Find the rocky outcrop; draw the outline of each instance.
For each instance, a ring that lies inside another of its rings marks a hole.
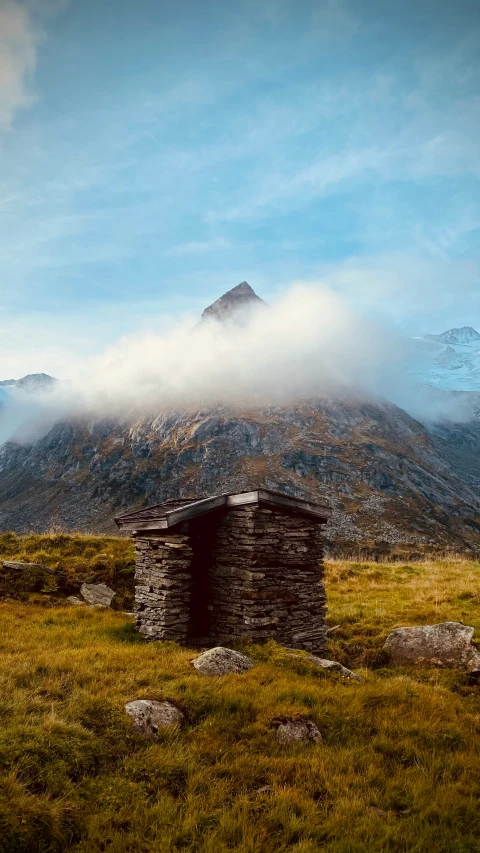
[[[389,634],[384,645],[384,650],[389,654],[391,663],[400,666],[420,666],[427,667],[438,666],[475,672],[480,669],[480,654],[472,642],[474,628],[455,622],[446,622],[434,625],[397,628]]]
[[[236,651],[222,647],[215,647],[204,652],[192,661],[193,665],[198,672],[204,675],[215,676],[220,676],[232,673],[241,674],[246,672],[253,667],[253,663],[250,658]]]

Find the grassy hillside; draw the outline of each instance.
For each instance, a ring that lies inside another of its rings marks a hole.
[[[337,562],[328,564],[329,623],[342,625],[332,636],[329,655],[361,669],[365,683],[350,683],[317,671],[308,663],[290,659],[276,645],[247,649],[257,664],[247,675],[213,679],[200,676],[189,664],[195,653],[169,643],[145,644],[133,630],[131,620],[120,613],[15,602],[0,603],[0,852],[5,853],[133,853],[179,851],[191,853],[317,853],[371,853],[393,851],[427,853],[465,853],[480,850],[479,794],[480,689],[458,672],[391,670],[384,666],[381,648],[386,634],[396,625],[459,619],[474,625],[479,636],[480,563],[446,562],[406,566]],[[136,736],[122,706],[134,698],[172,698],[186,711],[187,724],[151,743]],[[315,718],[324,740],[315,746],[280,747],[269,724],[274,717],[307,713]]]
[[[104,582],[112,586],[117,592],[113,606],[120,609],[131,609],[133,602],[132,596],[134,584],[134,549],[132,540],[119,537],[62,533],[17,535],[11,532],[0,533],[0,565],[3,560],[34,563],[52,570],[53,574],[40,579],[41,583],[29,585],[22,576],[3,576],[0,570],[0,597],[12,596],[26,600],[32,599],[32,591],[36,590],[42,593],[37,600],[54,605],[60,595],[77,593],[83,582]]]

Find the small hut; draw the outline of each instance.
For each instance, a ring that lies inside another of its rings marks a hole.
[[[216,496],[204,499],[173,500],[116,518],[117,526],[133,535],[136,550],[135,593],[135,611],[137,628],[142,635],[151,640],[174,640],[180,643],[229,644],[244,640],[263,642],[271,638],[286,646],[318,652],[325,648],[325,593],[323,581],[323,558],[322,527],[331,515],[330,508],[273,491],[259,489],[254,491]]]

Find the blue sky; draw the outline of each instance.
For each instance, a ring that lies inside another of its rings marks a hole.
[[[456,324],[480,325],[480,11],[477,0],[409,0],[401,4],[375,0],[240,0],[234,3],[149,0],[0,0],[0,378],[44,370],[55,374],[131,331],[160,326],[168,314],[198,313],[224,291],[245,278],[268,301],[297,281],[322,282],[365,310],[385,314],[408,333],[437,332]]]

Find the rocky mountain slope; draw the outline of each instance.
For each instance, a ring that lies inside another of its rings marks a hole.
[[[439,426],[428,430],[401,409],[385,400],[333,399],[323,397],[289,405],[237,409],[219,406],[196,411],[170,410],[147,416],[132,412],[119,419],[72,419],[56,424],[45,437],[25,446],[8,441],[0,450],[0,529],[17,531],[58,529],[114,532],[114,515],[170,498],[202,496],[263,485],[294,495],[329,501],[335,510],[327,533],[334,547],[381,549],[387,544],[407,552],[432,548],[480,549],[480,466],[465,463],[475,447],[480,447],[480,421],[457,435]],[[221,304],[220,310],[206,313],[220,319],[232,315],[239,293],[251,300],[244,283],[213,305]]]

